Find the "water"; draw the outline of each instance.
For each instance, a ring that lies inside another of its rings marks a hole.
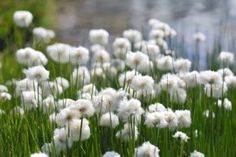
[[[212,49],[216,38],[220,35],[223,41],[222,46],[223,50],[233,51],[235,50],[230,41],[235,38],[236,34],[235,31],[236,27],[236,0],[60,0],[59,3],[57,21],[58,21],[57,34],[61,41],[75,45],[84,45],[86,46],[88,38],[88,31],[93,28],[103,28],[109,31],[112,36],[120,36],[125,29],[134,28],[142,31],[146,28],[148,19],[152,18],[156,18],[168,23],[177,30],[179,34],[179,38],[184,38],[185,44],[185,49],[188,55],[190,59],[193,48],[194,44],[192,38],[192,34],[197,30],[203,32],[207,35],[207,42],[202,44],[200,50],[200,55],[202,62],[201,64],[204,68],[205,51]]]

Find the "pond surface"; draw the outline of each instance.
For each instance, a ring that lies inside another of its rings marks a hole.
[[[191,54],[193,44],[192,35],[197,30],[204,32],[207,36],[207,42],[202,45],[201,51],[210,50],[212,47],[214,40],[219,34],[225,39],[222,45],[223,49],[233,51],[234,49],[228,41],[235,37],[236,21],[236,0],[60,0],[58,4],[57,15],[57,34],[61,41],[75,45],[84,45],[86,46],[88,38],[88,30],[94,28],[103,28],[109,31],[112,36],[120,36],[125,29],[134,28],[143,31],[147,24],[148,19],[155,18],[168,23],[177,30],[178,33],[183,36],[185,43],[185,48],[188,54]],[[205,58],[204,52],[200,53],[201,58]],[[204,67],[204,60],[202,64]]]

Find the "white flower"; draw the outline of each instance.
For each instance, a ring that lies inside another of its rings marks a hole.
[[[222,79],[219,73],[218,73],[214,71],[208,70],[206,71],[201,71],[199,77],[201,83],[204,84],[217,84],[222,82]]]
[[[20,95],[22,91],[35,91],[33,90],[39,91],[41,90],[39,86],[38,87],[38,82],[34,80],[28,79],[30,78],[26,78],[22,80],[20,80],[15,82],[16,87],[15,91],[17,96],[18,96]]]
[[[58,128],[54,130],[53,140],[55,148],[61,150],[63,150],[67,148],[67,147],[71,148],[72,146],[73,142],[71,138],[72,137],[69,137],[67,128],[62,128],[58,129]]]
[[[217,103],[217,104],[220,108],[223,104],[223,107],[227,110],[232,110],[232,105],[231,101],[230,101],[226,98],[225,97],[222,104],[222,100],[218,100]]]
[[[58,109],[62,109],[69,106],[73,103],[74,103],[74,100],[67,98],[63,98],[65,99],[60,99],[55,103],[57,104],[55,104]]]
[[[21,94],[21,106],[26,110],[30,110],[30,109],[39,107],[40,104],[42,100],[41,94],[33,91],[23,91]]]
[[[31,157],[49,157],[47,154],[39,152],[40,153],[37,153],[31,154]]]
[[[136,75],[132,80],[131,84],[130,85],[131,88],[137,91],[142,91],[140,92],[144,95],[146,94],[150,94],[152,93],[154,89],[153,90],[154,85],[154,81],[152,77],[147,75],[144,76],[140,75]]]
[[[142,52],[143,52],[148,55],[150,60],[155,61],[160,55],[160,50],[159,46],[158,46],[154,44],[148,43],[142,46]]]
[[[11,100],[12,97],[11,94],[10,94],[6,92],[1,92],[0,95],[0,100]]]
[[[60,43],[56,43],[47,47],[47,52],[51,59],[56,62],[63,63],[67,63],[69,61],[69,57],[71,50],[71,46],[70,46],[66,44]]]
[[[206,36],[202,33],[200,32],[196,32],[198,33],[193,34],[193,39],[197,41],[198,42],[202,42],[206,40]]]
[[[100,94],[98,95],[93,98],[94,106],[96,110],[97,113],[104,113],[115,110],[117,106],[114,102],[114,100],[112,96],[113,95],[107,94]]]
[[[105,50],[104,46],[97,44],[93,45],[90,47],[91,52],[94,53],[99,50]]]
[[[153,28],[157,28],[155,29],[159,28],[160,29],[164,27],[164,23],[159,20],[152,18],[150,20],[149,18],[148,24]]]
[[[232,88],[236,87],[236,76],[226,76],[225,78],[225,82],[227,85],[227,87]]]
[[[0,85],[0,93],[4,92],[8,92],[8,88],[4,85]]]
[[[106,113],[101,116],[100,123],[101,126],[105,126],[115,128],[118,124],[119,126],[119,119],[117,115],[116,115],[112,112],[108,112]]]
[[[230,52],[227,52],[223,51],[219,54],[218,59],[219,63],[229,65],[229,64],[233,64],[234,60],[234,54]]]
[[[114,54],[117,58],[124,59],[125,59],[126,55],[126,53],[130,51],[131,49],[131,45],[129,41],[125,38],[116,38],[114,42],[113,43]]]
[[[120,154],[117,153],[113,151],[109,151],[111,152],[107,152],[102,156],[105,157],[120,157]]]
[[[193,150],[195,151],[191,153],[190,156],[191,157],[204,157],[206,156],[202,153],[195,150]]]
[[[171,53],[172,52],[168,50],[168,45],[166,41],[162,38],[160,38],[156,40],[155,42],[161,49],[162,47],[162,51],[163,49],[166,55],[170,55]]]
[[[152,32],[149,33],[149,38],[152,39],[156,40],[155,39],[163,38],[165,35],[163,30],[158,29],[154,29],[150,31]]]
[[[106,30],[102,29],[93,29],[95,30],[90,30],[89,34],[89,38],[92,44],[96,44],[105,45],[108,43],[109,38],[109,34]]]
[[[117,91],[111,88],[107,88],[103,90],[98,94],[98,95],[93,98],[94,105],[98,113],[104,113],[108,112],[115,111],[122,100],[126,98],[123,96],[123,92]]]
[[[156,60],[157,68],[163,71],[171,71],[173,69],[174,61],[173,63],[173,58],[170,56],[165,56],[160,58],[159,58]]]
[[[217,84],[206,84],[204,87],[205,92],[208,97],[220,98],[226,94],[228,90],[227,84],[225,82],[221,82]]]
[[[42,52],[38,51],[35,50],[29,47],[28,47],[26,48],[25,48],[17,50],[16,55],[17,61],[22,64],[30,66],[39,65],[46,65],[48,61],[44,54]]]
[[[144,124],[148,127],[154,127],[161,128],[165,128],[168,124],[165,119],[165,117],[164,112],[155,112],[149,113],[147,112],[145,116],[145,120]]]
[[[176,115],[172,110],[167,110],[169,111],[164,111],[165,119],[165,120],[168,124],[167,127],[172,130],[173,130],[178,127],[179,121],[178,122],[178,117]]]
[[[36,40],[46,42],[44,43],[49,43],[51,39],[55,37],[55,34],[53,30],[46,29],[42,27],[37,27],[33,29],[33,35],[35,36]]]
[[[70,62],[75,65],[79,65],[86,64],[88,62],[89,58],[89,50],[87,48],[80,46],[78,47],[74,47],[71,49],[70,56]]]
[[[145,54],[139,51],[135,52],[128,52],[126,58],[126,62],[127,66],[128,66],[133,69],[135,69],[142,72],[146,72],[148,71],[150,66],[150,62],[148,56]]]
[[[148,106],[148,110],[150,113],[155,112],[162,112],[167,110],[163,104],[159,103],[154,103],[156,104],[152,104]]]
[[[69,107],[69,109],[73,111],[73,112],[77,112],[79,116],[80,114],[81,116],[82,117],[89,117],[93,116],[93,115],[95,111],[95,110],[91,101],[90,100],[82,99],[78,99],[78,100],[72,103]]]
[[[80,113],[79,115],[78,112],[72,110],[68,108],[63,108],[65,109],[62,109],[59,113],[55,115],[55,118],[53,118],[57,124],[57,125],[61,126],[65,126],[69,124],[75,119],[77,119],[81,117]]]
[[[159,157],[159,150],[160,152],[159,148],[154,145],[153,145],[149,142],[145,142],[141,145],[143,146],[139,146],[138,148],[135,148],[135,157]]]
[[[53,96],[51,95],[49,96],[42,101],[42,105],[43,111],[47,113],[48,112],[53,110],[54,108],[55,110],[55,101]]]
[[[33,15],[28,11],[22,10],[18,11],[16,11],[13,16],[14,22],[15,22],[17,26],[22,27],[27,27],[31,24],[33,19]]]
[[[189,71],[191,67],[191,61],[187,60],[189,59],[184,59],[180,58],[182,59],[177,59],[174,63],[174,69],[177,70],[175,71],[179,73],[184,72],[189,72]]]
[[[141,116],[144,112],[143,108],[141,106],[141,102],[137,99],[131,99],[129,100],[125,100],[120,103],[118,110],[118,115],[124,122],[128,122],[130,118],[134,118],[139,121],[141,117]]]
[[[178,95],[178,91],[185,88],[186,86],[185,82],[176,75],[168,73],[164,75],[162,75],[162,77],[159,83],[161,89],[169,92],[172,92],[173,97],[174,95],[175,93],[176,95],[176,91]]]
[[[170,96],[170,100],[173,102],[179,103],[182,104],[186,101],[187,95],[187,93],[185,89],[181,88],[172,88],[169,92]]]
[[[70,123],[68,130],[70,130],[70,135],[72,140],[75,141],[79,141],[79,140],[83,141],[89,139],[91,132],[90,134],[89,121],[87,119],[83,118],[84,119],[73,119]]]
[[[78,94],[82,94],[87,93],[94,96],[98,94],[98,92],[95,85],[93,84],[86,84],[88,85],[84,85],[81,90],[80,90]]]
[[[119,76],[119,82],[120,86],[121,86],[125,85],[123,84],[128,85],[126,84],[130,85],[133,79],[136,75],[140,75],[139,74],[138,72],[134,72],[136,71],[134,70],[130,71],[127,71],[123,73]]]
[[[191,71],[193,72],[181,73],[180,72],[179,77],[186,83],[186,87],[194,87],[198,85],[199,83],[199,73],[196,71]]]
[[[179,139],[183,142],[187,142],[189,138],[190,137],[186,136],[188,135],[180,131],[177,131],[173,136],[174,138]]]
[[[90,81],[90,75],[88,70],[87,67],[80,67],[78,68],[73,70],[72,75],[72,82],[75,86],[77,82],[77,84],[83,84],[81,85],[88,84]]]
[[[220,69],[216,71],[221,75],[222,79],[224,76],[224,78],[228,76],[233,76],[234,75],[232,71],[231,70],[227,68],[222,68],[224,69]]]
[[[38,66],[31,67],[29,68],[24,70],[23,72],[25,73],[26,77],[30,79],[40,81],[38,82],[44,81],[49,79],[49,71],[44,68],[44,67],[40,65]]]
[[[178,127],[190,127],[191,123],[192,123],[191,116],[191,112],[188,110],[177,110],[176,109],[175,114],[178,120]]]
[[[95,62],[102,63],[110,61],[110,54],[105,50],[98,50],[94,53],[93,60]]]
[[[142,35],[139,31],[130,29],[131,30],[125,30],[123,33],[123,37],[127,38],[129,41],[134,43],[142,40]]]
[[[125,125],[124,123],[124,128],[116,133],[116,137],[119,138],[124,139],[122,140],[128,141],[130,139],[134,138],[134,140],[137,140],[139,132],[138,133],[138,129],[136,125],[130,123],[126,123]]]
[[[69,84],[68,80],[62,77],[57,77],[54,82],[59,85],[65,90],[65,89],[69,88]]]
[[[45,81],[41,82],[41,84],[43,97],[48,97],[46,96],[52,95],[56,97],[61,94],[63,93],[63,87],[59,84],[55,82],[48,81]]]

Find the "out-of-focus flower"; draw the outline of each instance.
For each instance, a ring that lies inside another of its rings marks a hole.
[[[42,41],[46,43],[49,43],[51,40],[52,39],[55,37],[55,34],[53,30],[46,29],[42,27],[37,27],[33,29],[33,34],[35,37],[37,41]]]
[[[15,22],[17,26],[22,27],[27,27],[32,23],[33,17],[32,13],[28,12],[30,11],[22,10],[18,10],[20,11],[16,11],[13,16],[14,22]]]
[[[198,42],[204,42],[206,40],[206,36],[202,33],[200,32],[196,32],[198,33],[193,34],[193,39],[197,41]]]
[[[109,38],[109,34],[106,30],[102,29],[93,29],[95,30],[90,30],[89,34],[89,38],[91,43],[94,44],[106,45],[108,42]]]
[[[233,64],[234,60],[234,54],[230,52],[223,51],[219,54],[218,59],[219,63],[223,64],[223,65],[227,64],[225,65]]]

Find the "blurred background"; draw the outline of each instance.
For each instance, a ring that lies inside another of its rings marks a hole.
[[[182,53],[189,57],[193,50],[194,42],[192,36],[197,31],[203,32],[207,37],[207,42],[201,44],[200,53],[200,57],[204,58],[206,52],[210,52],[218,46],[220,50],[231,51],[235,51],[236,21],[236,0],[0,0],[0,49],[3,49],[5,44],[7,44],[4,39],[10,38],[13,25],[12,16],[15,10],[28,10],[32,12],[34,16],[34,26],[41,26],[55,30],[57,35],[57,41],[68,43],[74,45],[82,45],[87,46],[88,36],[88,31],[93,28],[105,28],[111,35],[111,40],[115,36],[121,36],[123,31],[131,28],[136,29],[144,33],[144,36],[147,36],[146,32],[148,27],[147,22],[149,18],[156,18],[171,25],[178,33],[178,41],[182,44],[184,48]]]

